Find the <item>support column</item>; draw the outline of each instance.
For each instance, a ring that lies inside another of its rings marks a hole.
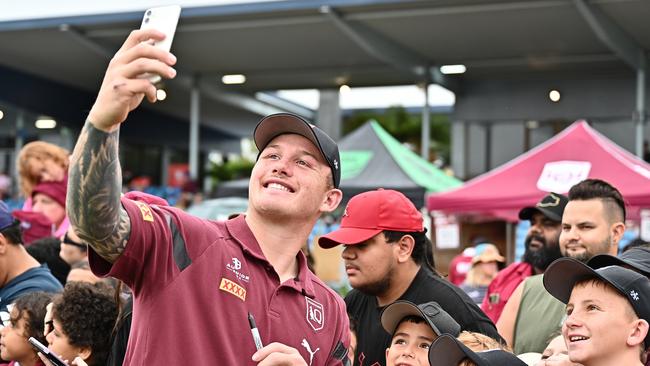
[[[194,76],[192,84],[192,88],[190,94],[190,128],[189,151],[189,174],[192,181],[197,181],[198,177],[199,147],[199,132],[200,100],[200,93],[198,83],[200,77]]]
[[[430,137],[431,137],[430,126],[430,115],[429,96],[428,83],[424,83],[422,86],[424,93],[425,101],[422,110],[422,120],[421,143],[421,157],[427,161],[429,161]]]
[[[487,122],[484,126],[485,134],[485,172],[486,172],[492,169],[492,124]]]
[[[644,131],[646,116],[646,110],[645,106],[646,102],[646,83],[645,68],[637,68],[637,81],[636,104],[635,119],[636,129],[635,150],[637,157],[643,159],[643,153]]]
[[[161,177],[160,181],[162,186],[167,187],[169,183],[169,168],[171,157],[171,149],[167,146],[163,146],[161,153]]]
[[[17,158],[24,144],[24,137],[25,133],[24,128],[24,119],[25,119],[23,110],[18,110],[15,122],[16,133],[14,151],[14,156],[11,162],[10,167],[10,171],[11,177],[15,177],[12,180],[12,191],[14,194],[14,196],[18,196],[20,190],[17,179],[18,175]]]
[[[342,119],[339,101],[339,89],[328,89],[326,90],[320,90],[319,95],[319,103],[317,117],[316,124],[335,141],[341,140],[341,129]]]
[[[450,164],[455,176],[461,178],[466,178],[468,170],[467,162],[468,150],[467,146],[468,142],[468,131],[467,133],[468,126],[466,122],[462,121],[453,121],[451,124],[451,145]]]

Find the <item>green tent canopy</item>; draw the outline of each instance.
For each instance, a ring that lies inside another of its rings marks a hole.
[[[425,193],[442,192],[462,185],[461,181],[448,175],[404,146],[384,129],[375,121],[369,121],[343,138],[339,143],[342,171],[341,186],[346,200],[359,193],[378,188],[394,189],[400,191],[410,198],[419,207],[423,207]]]

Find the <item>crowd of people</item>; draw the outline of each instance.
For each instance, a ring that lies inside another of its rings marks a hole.
[[[466,275],[455,283],[441,275],[433,262],[432,249],[422,215],[407,197],[395,190],[381,189],[361,193],[347,201],[339,226],[314,240],[325,250],[341,246],[346,275],[352,290],[343,298],[312,273],[302,251],[318,218],[336,210],[342,200],[340,155],[336,144],[326,133],[296,115],[285,113],[263,117],[252,134],[259,153],[250,180],[248,210],[222,222],[196,218],[160,198],[135,191],[122,196],[119,157],[119,130],[131,111],[145,98],[155,103],[156,87],[139,76],[146,72],[173,79],[175,57],[146,41],[165,37],[155,30],[133,31],[109,64],[101,87],[71,156],[64,150],[40,141],[26,145],[18,158],[25,208],[12,212],[0,202],[0,358],[12,366],[52,365],[27,339],[39,340],[69,365],[223,365],[442,365],[645,365],[648,359],[650,311],[650,248],[642,243],[618,256],[619,243],[625,230],[626,210],[624,198],[616,188],[600,179],[587,179],[573,186],[566,195],[549,192],[534,206],[521,208],[519,218],[530,222],[522,261],[507,266],[497,247],[486,242],[476,246],[466,263]]]

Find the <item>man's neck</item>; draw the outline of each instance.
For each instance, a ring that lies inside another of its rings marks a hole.
[[[6,276],[5,285],[9,282],[18,276],[31,269],[40,266],[39,262],[29,255],[23,246],[20,245],[10,249],[10,253],[8,253],[7,263],[11,264]]]
[[[385,306],[397,300],[404,294],[411,284],[419,271],[421,267],[412,260],[409,261],[398,266],[391,281],[391,286],[382,294],[377,296],[377,301],[379,306]]]
[[[246,217],[246,221],[250,229],[257,240],[265,257],[274,268],[280,278],[281,282],[297,277],[298,271],[298,266],[297,255],[300,250],[305,244],[315,222],[315,218],[311,223],[304,220],[299,221],[294,219],[281,221],[273,221],[265,219],[258,214],[253,212],[249,212]]]

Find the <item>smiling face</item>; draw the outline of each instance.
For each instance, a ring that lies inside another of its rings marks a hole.
[[[585,262],[594,256],[600,254],[608,254],[616,256],[618,239],[624,229],[623,223],[615,224],[610,223],[603,202],[599,199],[591,199],[589,200],[573,200],[568,203],[564,211],[562,221],[562,232],[560,236],[560,242],[561,250],[563,255],[569,257]],[[617,229],[620,225],[623,229],[620,233]]]
[[[592,364],[596,361],[606,365],[609,359],[612,365],[627,355],[629,360],[630,352],[638,357],[640,353],[638,339],[634,338],[635,329],[639,320],[628,301],[613,288],[601,282],[590,281],[578,284],[574,287],[567,305],[567,318],[562,328],[562,334],[566,342],[570,360],[587,365]],[[642,334],[641,343],[646,336]]]
[[[330,211],[337,207],[340,200],[340,191],[335,189],[331,188],[331,171],[317,148],[307,139],[297,134],[284,134],[275,138],[265,147],[252,171],[249,188],[249,213],[256,213],[278,219],[295,218],[315,220],[321,212]]]
[[[58,227],[62,223],[65,218],[66,214],[65,208],[56,201],[47,195],[39,192],[33,196],[33,204],[32,208],[34,212],[40,212],[44,215],[53,223]]]
[[[429,325],[423,320],[418,323],[408,320],[404,320],[398,325],[391,341],[390,347],[386,351],[386,366],[428,366],[429,362],[428,355],[430,346],[437,337]]]

